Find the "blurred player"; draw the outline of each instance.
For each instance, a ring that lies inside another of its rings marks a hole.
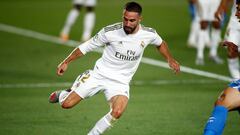
[[[233,82],[229,84],[229,87],[223,90],[223,91],[217,100],[213,111],[211,115],[208,120],[204,130],[204,135],[221,135],[224,129],[227,118],[228,113],[229,111],[238,110],[240,106],[240,79],[238,80]]]
[[[177,73],[180,71],[180,67],[178,63],[171,55],[168,49],[166,42],[164,42],[154,29],[144,26],[140,24],[142,18],[141,14],[142,10],[141,6],[135,2],[130,2],[125,5],[123,12],[123,19],[122,23],[118,23],[105,27],[92,38],[73,50],[73,51],[64,61],[60,63],[57,69],[57,74],[62,75],[67,69],[69,63],[86,54],[94,49],[105,46],[102,57],[98,59],[93,70],[89,70],[80,75],[76,80],[70,90],[66,90],[53,92],[50,96],[49,101],[53,103],[59,102],[63,108],[71,108],[81,101],[94,95],[101,91],[104,92],[106,98],[110,106],[110,111],[97,122],[87,135],[97,135],[101,134],[112,126],[115,121],[121,117],[127,106],[129,98],[129,83],[137,69],[142,57],[145,48],[150,44],[155,45],[160,53],[164,56],[170,67]]]
[[[237,3],[236,14],[235,15],[237,16],[239,23],[240,21],[240,0],[237,0],[236,5]],[[240,45],[239,44],[239,46],[240,46]]]
[[[195,60],[196,65],[204,65],[204,51],[205,45],[209,43],[210,45],[210,47],[209,58],[218,64],[222,64],[223,62],[223,60],[218,57],[217,53],[218,43],[220,42],[221,38],[221,25],[220,21],[219,21],[214,18],[214,14],[218,7],[220,3],[220,0],[197,0],[198,13],[200,18],[200,25],[201,29],[199,33],[199,36],[197,48],[197,53],[196,62]],[[211,30],[209,30],[209,25],[211,24]],[[210,36],[211,38],[209,40],[209,31],[211,35]]]
[[[227,118],[228,113],[229,111],[238,110],[240,113],[240,78],[239,78],[228,85],[230,86],[224,90],[220,95],[215,104],[215,106],[211,116],[210,116],[204,130],[204,135],[221,135],[224,129]],[[234,53],[238,52],[239,44],[238,47],[233,46],[231,43],[226,43],[228,44],[224,44],[228,47],[229,53]],[[239,10],[240,4],[240,0],[236,0],[238,10],[234,12],[236,15],[236,16],[240,17],[240,8]],[[228,1],[226,0],[222,0],[222,3],[226,3]],[[235,25],[231,27],[240,27],[237,25]],[[221,6],[225,6],[227,5],[221,4]],[[236,8],[236,7],[237,6],[233,7]]]
[[[84,24],[82,37],[81,40],[81,41],[85,41],[89,39],[90,39],[92,32],[93,29],[95,24],[95,14],[94,9],[95,11],[96,0],[73,0],[73,7],[69,13],[66,20],[65,24],[60,34],[60,36],[61,40],[65,42],[69,39],[69,35],[71,28],[75,22],[80,13],[80,10],[81,12],[82,8],[86,8],[86,11],[83,24]]]
[[[196,48],[197,46],[198,35],[200,30],[199,17],[197,14],[196,5],[193,0],[188,0],[189,4],[189,10],[191,17],[190,31],[189,33],[188,40],[187,42],[189,47],[193,47]]]
[[[236,16],[235,17],[236,11],[236,7],[235,2],[232,7],[231,15],[225,35],[225,38],[223,44],[231,44],[231,45],[236,47],[240,45],[240,25]],[[239,65],[239,54],[238,52],[232,53],[230,52],[233,50],[229,50],[232,48],[228,48],[228,67],[231,75],[233,79],[237,79],[240,78]],[[216,13],[215,14],[215,15],[217,19],[221,19],[222,13],[227,10],[227,8],[229,4],[233,0],[223,0]]]

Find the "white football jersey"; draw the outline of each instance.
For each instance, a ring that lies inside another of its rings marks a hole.
[[[148,44],[151,44],[159,47],[162,42],[162,38],[158,35],[154,29],[140,25],[140,29],[136,33],[132,34],[126,34],[123,28],[123,23],[117,23],[112,25],[105,27],[92,38],[88,41],[80,45],[79,48],[83,54],[85,54],[99,47],[104,46],[102,57],[99,59],[97,61],[94,68],[94,71],[101,75],[124,84],[129,84],[140,63],[144,50]]]
[[[236,45],[238,46],[238,50],[240,51],[240,23],[235,15],[236,11],[236,2],[234,2],[231,13],[231,15],[228,25],[225,35],[225,40],[228,41],[232,42]]]
[[[236,10],[236,2],[235,1],[237,0],[235,0],[233,5],[232,8],[230,20],[228,26],[228,28],[235,29],[236,29],[240,30],[240,22],[239,22],[237,17],[235,16]]]

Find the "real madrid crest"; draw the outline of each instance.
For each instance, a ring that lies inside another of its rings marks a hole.
[[[140,45],[144,48],[145,46],[144,40],[143,42],[142,40]]]

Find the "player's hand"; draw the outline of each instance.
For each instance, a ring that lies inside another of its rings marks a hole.
[[[59,64],[57,68],[57,75],[62,76],[65,71],[67,70],[68,66],[69,65],[65,62],[63,62]]]
[[[177,74],[180,72],[180,65],[176,60],[171,58],[171,59],[168,60],[168,63],[171,69],[174,70],[174,73]]]
[[[221,9],[219,9],[215,12],[214,16],[217,21],[222,21],[223,19],[224,10],[220,8]]]
[[[216,11],[214,16],[217,21],[221,21],[222,19],[222,14],[221,13],[217,11],[217,13]]]

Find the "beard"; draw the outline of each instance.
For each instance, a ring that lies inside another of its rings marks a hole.
[[[127,26],[125,26],[123,27],[126,34],[130,34],[133,33],[136,28],[137,27],[132,28]]]

